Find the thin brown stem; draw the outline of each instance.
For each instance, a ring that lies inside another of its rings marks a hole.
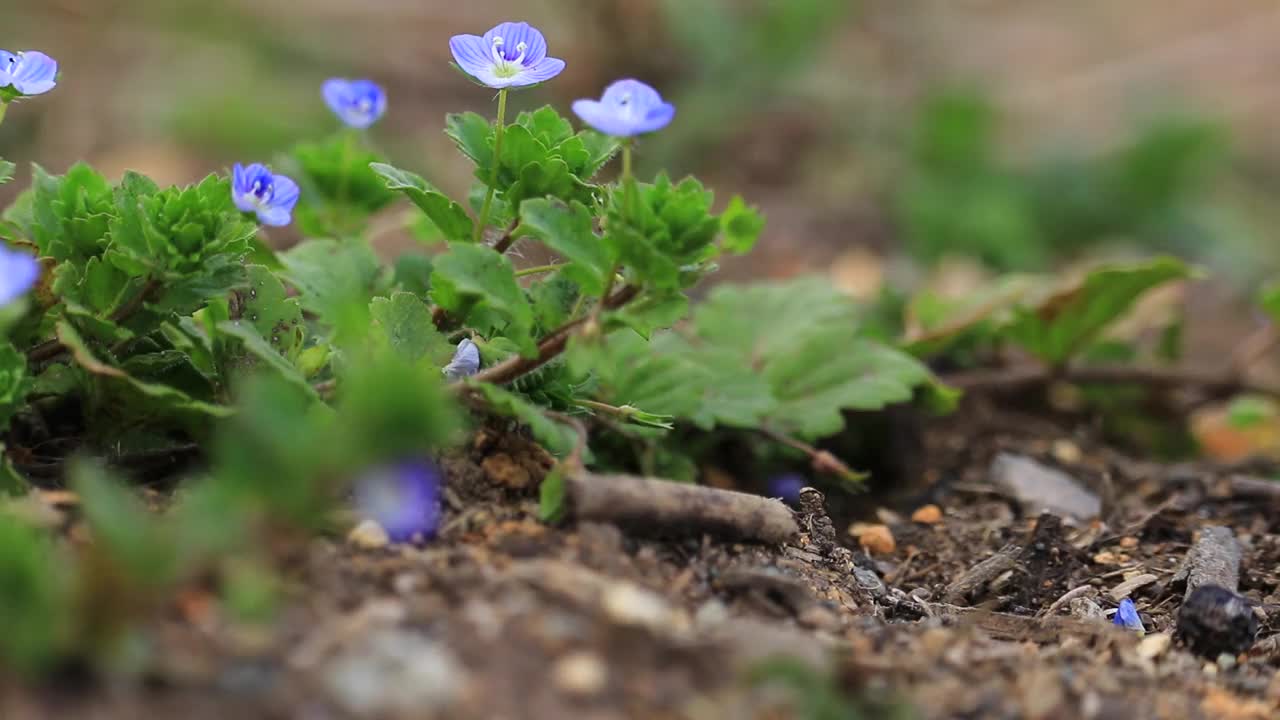
[[[508,359],[473,376],[474,381],[504,384],[535,370],[553,359],[564,351],[569,340],[577,329],[586,322],[584,318],[570,321],[548,335],[539,343],[537,356],[530,358],[518,355]],[[621,307],[635,298],[640,293],[640,287],[629,285],[610,296],[603,304],[609,309]]]
[[[856,482],[861,482],[865,476],[851,469],[848,465],[831,453],[817,448],[809,444],[770,428],[765,427],[758,430],[766,437],[778,443],[803,453],[808,457],[815,472],[837,476]]]

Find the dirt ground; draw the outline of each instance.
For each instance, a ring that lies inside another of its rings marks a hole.
[[[806,494],[795,509],[802,534],[790,545],[769,546],[702,536],[664,537],[660,526],[646,532],[589,522],[553,528],[536,521],[536,481],[550,463],[543,452],[517,435],[481,431],[469,452],[444,458],[450,476],[440,538],[419,548],[341,537],[314,540],[295,561],[286,610],[272,627],[251,629],[229,624],[209,595],[186,594],[148,629],[160,666],[138,682],[92,682],[68,677],[41,689],[0,686],[0,717],[16,720],[43,718],[593,718],[1271,718],[1280,716],[1280,513],[1276,494],[1247,476],[1270,468],[1162,464],[1143,461],[1096,442],[1090,430],[1016,412],[995,399],[972,397],[958,415],[919,423],[920,477],[912,485],[824,505],[855,508],[832,519]],[[1239,547],[1238,590],[1251,601],[1257,640],[1245,651],[1199,657],[1177,629],[1185,582],[1178,574],[1212,526],[1225,526]],[[1001,467],[1061,470],[1101,509],[1101,521],[1038,513],[1036,503],[1055,503],[1052,493],[1021,499],[999,477]],[[1114,626],[1102,613],[1131,596],[1148,633],[1144,636]]]

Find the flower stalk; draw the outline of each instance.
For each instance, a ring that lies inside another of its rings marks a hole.
[[[473,241],[479,243],[483,236],[484,229],[487,224],[497,183],[501,160],[501,155],[505,126],[505,120],[508,92],[506,88],[499,90],[493,161],[488,187],[474,231]]]

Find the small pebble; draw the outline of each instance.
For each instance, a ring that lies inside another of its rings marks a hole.
[[[390,541],[389,536],[385,529],[375,521],[367,519],[362,521],[351,530],[347,538],[348,542],[362,549],[370,550],[386,547]]]
[[[614,584],[602,597],[602,606],[610,618],[618,624],[656,628],[662,628],[670,616],[669,606],[661,596],[630,583]]]
[[[579,651],[569,654],[557,661],[552,671],[552,679],[558,689],[566,693],[583,696],[599,694],[607,684],[607,668],[599,656],[591,652]]]
[[[1178,635],[1195,653],[1205,658],[1215,659],[1223,653],[1235,655],[1248,649],[1253,643],[1259,628],[1259,623],[1248,600],[1231,590],[1215,585],[1203,585],[1195,589],[1179,610],[1177,620]]]
[[[1172,636],[1167,633],[1156,633],[1145,636],[1140,642],[1135,650],[1138,656],[1148,660],[1152,660],[1164,653],[1170,647],[1172,640]]]
[[[935,504],[929,504],[919,508],[912,514],[911,519],[913,522],[930,525],[938,523],[943,519],[943,514],[940,508]]]
[[[893,553],[896,548],[896,542],[892,532],[886,525],[878,524],[866,524],[856,523],[849,528],[849,534],[857,538],[860,546],[867,552],[873,555],[877,554],[884,555]]]

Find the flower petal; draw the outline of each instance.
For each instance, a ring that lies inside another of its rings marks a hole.
[[[486,49],[492,46],[495,37],[503,37],[502,51],[505,58],[511,62],[520,56],[519,44],[523,43],[527,46],[524,51],[524,66],[530,66],[545,58],[547,54],[547,44],[542,33],[527,22],[504,22],[487,32],[484,37]]]
[[[37,51],[26,51],[18,56],[17,62],[12,74],[14,86],[25,95],[38,95],[47,92],[55,87],[58,67],[57,62],[47,55]]]
[[[290,210],[280,207],[273,206],[259,209],[256,213],[261,224],[272,227],[283,227],[289,225],[292,221]]]
[[[20,251],[12,251],[0,244],[0,306],[6,305],[25,294],[35,285],[40,273],[40,264],[35,257]]]
[[[545,58],[534,65],[529,67],[512,78],[512,86],[521,87],[539,84],[547,81],[557,76],[564,70],[566,65],[564,61],[556,58]]]
[[[573,102],[572,109],[582,121],[596,130],[607,135],[618,137],[628,137],[635,134],[635,128],[631,121],[600,101],[583,99]]]
[[[300,189],[295,181],[285,175],[274,175],[274,189],[271,204],[274,208],[282,208],[288,212],[296,206],[300,196]]]
[[[638,132],[643,133],[655,132],[664,128],[672,122],[676,113],[676,107],[669,103],[662,103],[659,105],[649,110],[638,126]]]
[[[322,95],[327,105],[333,112],[341,117],[350,103],[351,94],[349,81],[341,78],[331,78],[322,84]]]
[[[455,61],[465,72],[484,82],[483,74],[487,72],[492,73],[494,63],[489,51],[489,47],[481,36],[471,35],[458,35],[450,38],[450,48]]]

